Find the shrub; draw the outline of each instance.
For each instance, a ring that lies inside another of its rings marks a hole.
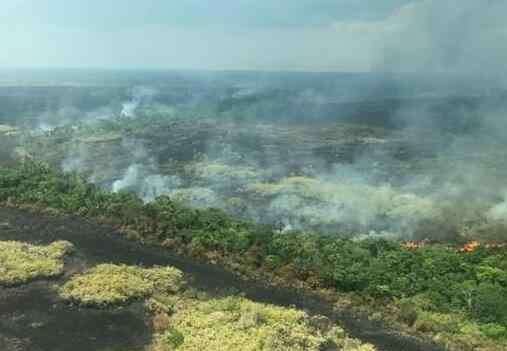
[[[454,333],[459,331],[459,320],[456,319],[455,316],[441,313],[425,312],[421,312],[418,316],[418,318],[415,323],[416,329],[422,332],[430,332],[437,333],[441,332]]]
[[[507,289],[496,284],[488,283],[482,283],[477,287],[474,305],[473,306],[473,312],[480,321],[487,323],[500,323],[507,324]]]
[[[505,326],[493,323],[487,323],[489,324],[482,325],[480,328],[481,332],[488,337],[495,339],[499,339],[502,338],[507,337],[507,329]]]
[[[166,343],[172,347],[172,348],[176,349],[181,346],[184,342],[185,340],[184,336],[181,332],[176,329],[172,327],[170,327],[165,333],[163,337],[165,343]]]
[[[416,308],[411,300],[405,299],[407,300],[403,300],[399,303],[400,313],[400,317],[403,322],[410,326],[411,326],[416,322],[418,315]]]

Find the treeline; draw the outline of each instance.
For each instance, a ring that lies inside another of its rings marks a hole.
[[[131,193],[111,193],[88,183],[77,174],[65,174],[40,163],[26,162],[14,168],[0,168],[0,202],[12,205],[34,205],[41,208],[49,208],[60,213],[71,214],[106,220],[120,226],[133,238],[166,246],[186,254],[209,258],[212,252],[215,258],[245,271],[260,271],[271,272],[289,280],[305,281],[315,287],[330,288],[381,301],[414,301],[415,306],[405,313],[411,325],[417,321],[417,311],[432,311],[440,313],[457,313],[483,326],[485,335],[497,338],[507,338],[507,249],[482,246],[471,252],[464,252],[443,244],[409,248],[401,243],[382,240],[346,240],[310,233],[295,232],[281,233],[271,227],[234,219],[217,209],[200,210],[186,207],[164,196],[147,205]]]

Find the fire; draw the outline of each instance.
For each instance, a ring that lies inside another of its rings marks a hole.
[[[463,248],[459,251],[468,253],[476,251],[481,245],[480,242],[476,241],[471,241],[463,246]]]
[[[507,248],[507,243],[501,243],[487,244],[483,245],[478,241],[470,241],[462,247],[458,249],[459,252],[466,253],[470,253],[474,252],[478,249],[483,246],[487,249],[502,249]],[[417,250],[423,248],[429,243],[426,239],[421,241],[406,241],[401,243],[401,247],[402,247],[408,250]],[[456,250],[456,248],[448,247],[448,249],[452,250]]]

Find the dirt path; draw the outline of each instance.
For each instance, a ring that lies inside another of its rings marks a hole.
[[[39,243],[49,243],[56,240],[67,240],[72,242],[84,256],[88,262],[103,262],[150,265],[172,265],[182,270],[188,277],[192,286],[209,292],[218,291],[228,288],[243,292],[246,297],[255,301],[285,306],[292,305],[305,310],[312,314],[322,314],[341,322],[350,335],[376,345],[380,351],[444,351],[444,348],[409,337],[403,336],[389,330],[379,322],[370,321],[364,317],[354,315],[348,311],[334,311],[331,305],[314,296],[288,289],[280,289],[254,282],[246,282],[218,267],[195,262],[190,259],[174,256],[162,249],[141,246],[137,243],[125,240],[110,227],[95,224],[80,218],[50,218],[13,209],[0,207],[0,240],[16,240]],[[111,337],[104,334],[104,328],[112,328],[120,339],[126,330],[115,330],[113,321],[118,316],[110,315],[102,315],[98,320],[105,324],[100,328],[91,326],[94,322],[90,316],[90,327],[84,321],[82,325],[74,323],[74,328],[69,328],[68,320],[78,319],[71,308],[59,306],[54,309],[53,313],[71,313],[59,319],[53,318],[67,324],[62,326],[71,334],[76,330],[91,332],[89,342],[81,341],[84,351],[87,344],[89,350],[103,350],[99,348],[93,348],[93,342]],[[17,309],[24,310],[33,305],[30,301],[39,300],[35,305],[51,306],[50,298],[40,293],[34,293],[33,287],[27,289],[16,303],[0,293],[0,319],[9,318],[16,314]],[[31,340],[35,346],[29,350],[53,351],[68,350],[62,347],[48,346],[48,339],[59,340],[60,326],[55,325],[38,332],[40,345],[35,345],[38,340]],[[143,325],[132,315],[128,315],[129,311],[123,311],[133,330],[137,330],[138,334],[132,342],[143,338]],[[32,313],[37,314],[37,308],[31,308]]]

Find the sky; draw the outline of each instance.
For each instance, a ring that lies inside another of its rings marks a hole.
[[[0,7],[0,67],[66,67],[176,69],[323,71],[356,72],[382,71],[475,70],[487,66],[495,68],[507,59],[506,50],[499,50],[500,42],[507,39],[507,22],[503,18],[507,10],[507,1],[501,0],[181,0],[146,0],[140,1],[118,0],[2,0]]]

